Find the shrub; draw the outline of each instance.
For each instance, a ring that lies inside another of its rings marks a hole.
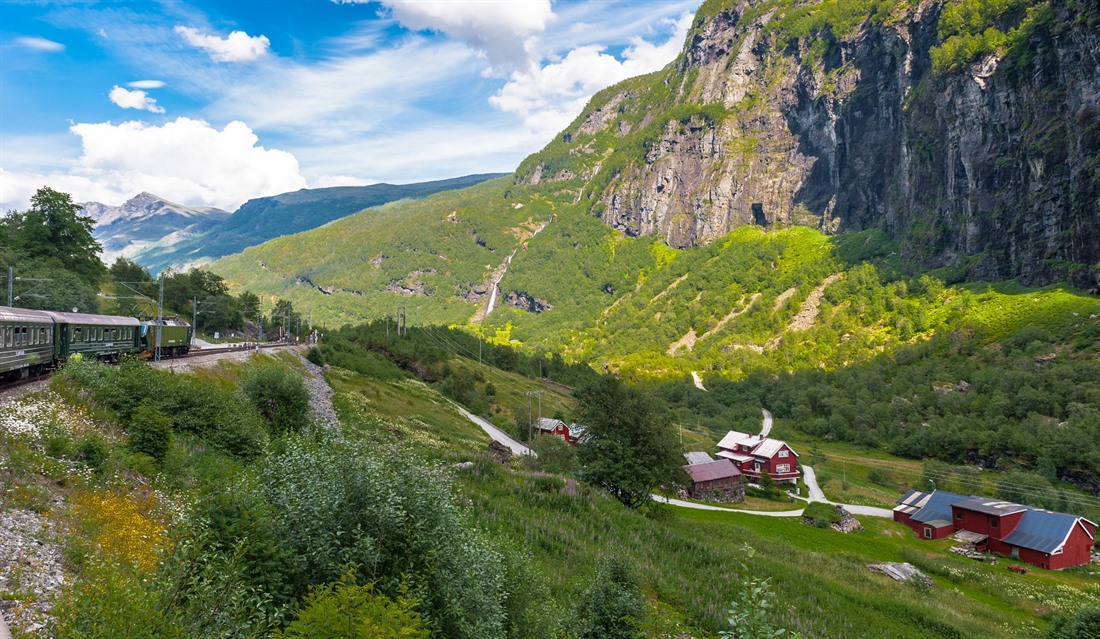
[[[640,625],[645,616],[646,610],[645,600],[639,588],[636,577],[625,562],[617,558],[612,558],[602,566],[593,581],[584,591],[574,612],[574,626],[577,639],[640,639],[644,636],[640,629]]]
[[[110,455],[110,450],[104,439],[93,431],[84,435],[76,444],[77,457],[91,468],[96,471],[103,467]]]
[[[272,432],[278,434],[299,431],[308,420],[310,415],[310,393],[299,374],[281,365],[271,364],[247,370],[239,386],[261,415],[270,425]]]
[[[565,474],[574,474],[580,469],[580,465],[575,448],[558,436],[537,436],[530,444],[531,449],[535,452],[536,456],[525,456],[524,461],[530,464],[532,468],[550,473]]]
[[[418,603],[416,599],[403,596],[392,599],[375,591],[373,584],[355,585],[354,572],[348,572],[340,581],[313,588],[305,598],[304,605],[296,614],[296,618],[283,630],[274,632],[273,639],[428,639],[430,635],[416,610]]]
[[[172,423],[170,419],[159,411],[151,402],[145,401],[138,406],[131,417],[127,430],[129,438],[128,447],[135,452],[145,454],[155,459],[158,463],[162,461],[167,453],[172,437]]]
[[[1049,639],[1095,639],[1100,638],[1100,608],[1094,607],[1086,607],[1079,610],[1076,614],[1056,617],[1048,635]]]
[[[317,444],[303,440],[287,441],[285,450],[270,455],[257,467],[254,487],[272,507],[273,533],[286,557],[286,580],[294,597],[305,595],[311,587],[340,580],[349,564],[359,565],[357,577],[373,583],[379,593],[396,600],[406,587],[419,601],[432,634],[460,639],[490,639],[507,636],[502,558],[463,524],[449,485],[422,461],[389,450],[377,451],[367,442]]]

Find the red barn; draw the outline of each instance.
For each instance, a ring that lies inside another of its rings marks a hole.
[[[716,456],[728,459],[733,462],[741,473],[750,480],[759,481],[765,471],[776,483],[796,484],[801,474],[797,466],[797,453],[783,441],[734,431],[730,431],[718,444],[719,451]]]
[[[1002,501],[977,497],[972,497],[952,505],[955,530],[967,530],[988,536],[982,546],[992,552],[1013,557],[1045,569],[1059,569],[1090,563],[1092,549],[1095,543],[1096,524],[1082,517],[1024,506]]]
[[[949,536],[955,531],[952,522],[951,504],[966,499],[963,496],[943,491],[924,492],[912,490],[898,500],[898,506],[893,509],[893,520],[910,526],[922,539],[940,539]]]
[[[894,508],[894,520],[906,524],[924,539],[939,539],[961,531],[969,532],[980,549],[1016,558],[1044,569],[1059,569],[1091,562],[1091,550],[1095,544],[1096,524],[1082,517],[1039,509],[1000,500],[972,496],[966,497],[940,491],[929,493],[911,491],[898,500],[898,506]]]

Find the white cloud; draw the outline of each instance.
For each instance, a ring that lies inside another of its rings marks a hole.
[[[182,117],[161,126],[151,126],[141,122],[78,124],[69,129],[82,139],[83,153],[75,167],[50,173],[3,171],[0,181],[0,204],[6,208],[24,208],[35,190],[44,185],[70,193],[77,202],[93,200],[117,205],[144,190],[180,203],[213,206],[232,211],[249,198],[278,194],[307,187],[306,181],[300,173],[297,159],[291,153],[257,146],[258,138],[246,124],[234,120],[220,130],[203,121]]]
[[[154,89],[163,88],[166,84],[165,82],[158,80],[141,80],[127,83],[127,86],[138,89]]]
[[[109,94],[109,99],[118,106],[125,109],[132,109],[145,110],[154,113],[164,113],[165,109],[161,107],[157,106],[155,99],[149,97],[145,91],[139,90],[132,91],[115,85]]]
[[[321,175],[312,181],[311,188],[324,188],[344,186],[366,186],[378,183],[377,180],[361,178],[343,175]]]
[[[65,46],[60,43],[40,37],[23,37],[15,39],[15,42],[25,47],[36,51],[45,52],[60,52],[65,50]]]
[[[549,0],[381,0],[397,21],[411,30],[427,30],[443,33],[484,54],[493,68],[504,69],[524,68],[530,64],[534,47],[533,36],[543,32],[554,14]],[[336,0],[346,3],[358,3],[369,0]]]
[[[225,39],[214,35],[205,34],[192,27],[176,26],[174,31],[186,40],[189,44],[205,51],[210,55],[211,59],[217,62],[252,62],[262,57],[268,52],[270,43],[266,36],[250,36],[242,31],[233,31]]]
[[[515,71],[509,80],[489,101],[500,110],[521,116],[529,130],[546,138],[553,136],[571,122],[594,93],[621,80],[659,70],[673,60],[680,51],[693,17],[686,13],[676,21],[673,32],[664,43],[655,44],[638,37],[631,38],[632,45],[624,51],[621,60],[606,53],[603,45],[588,45],[573,49],[562,59],[525,71]]]

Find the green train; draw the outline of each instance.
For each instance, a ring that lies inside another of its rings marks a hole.
[[[0,379],[4,380],[31,377],[77,356],[115,362],[123,354],[154,355],[159,327],[161,357],[169,357],[188,353],[191,341],[191,325],[172,319],[139,319],[127,317],[31,310],[0,306]]]

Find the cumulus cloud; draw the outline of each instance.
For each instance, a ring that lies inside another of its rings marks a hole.
[[[655,44],[638,37],[631,38],[631,46],[624,50],[621,59],[607,53],[602,45],[588,45],[573,49],[562,59],[526,70],[513,72],[509,80],[489,101],[496,108],[522,117],[529,131],[549,139],[567,125],[581,110],[594,93],[623,79],[659,70],[672,61],[679,52],[692,20],[692,15],[686,13],[674,22],[673,33],[663,43]]]
[[[163,88],[166,84],[165,82],[158,80],[141,80],[127,83],[127,86],[137,89],[154,89]]]
[[[177,26],[173,30],[191,45],[208,53],[213,61],[220,62],[251,62],[263,57],[269,50],[270,42],[266,36],[250,36],[242,31],[233,31],[225,38],[203,33],[193,27]]]
[[[14,41],[22,46],[36,51],[45,52],[59,52],[65,50],[65,46],[60,43],[40,37],[20,37]]]
[[[492,67],[503,70],[527,67],[530,62],[534,47],[533,37],[545,31],[547,23],[554,15],[549,0],[509,0],[505,2],[498,0],[381,0],[383,4],[397,21],[409,29],[434,31],[445,34],[484,54]],[[335,0],[344,3],[361,3],[369,0]]]
[[[201,120],[180,117],[159,127],[135,121],[120,123],[81,123],[69,129],[82,139],[83,152],[74,170],[50,174],[4,171],[0,180],[0,203],[9,208],[23,208],[36,188],[46,185],[68,192],[78,201],[94,200],[116,205],[144,190],[180,203],[213,206],[232,211],[250,198],[282,193],[307,187],[307,183],[300,173],[298,161],[291,153],[259,146],[257,137],[244,122],[233,121],[220,130]]]
[[[144,110],[156,113],[164,113],[165,109],[157,105],[155,99],[149,97],[145,91],[139,90],[129,90],[115,85],[109,94],[109,98],[113,103],[122,108]]]

